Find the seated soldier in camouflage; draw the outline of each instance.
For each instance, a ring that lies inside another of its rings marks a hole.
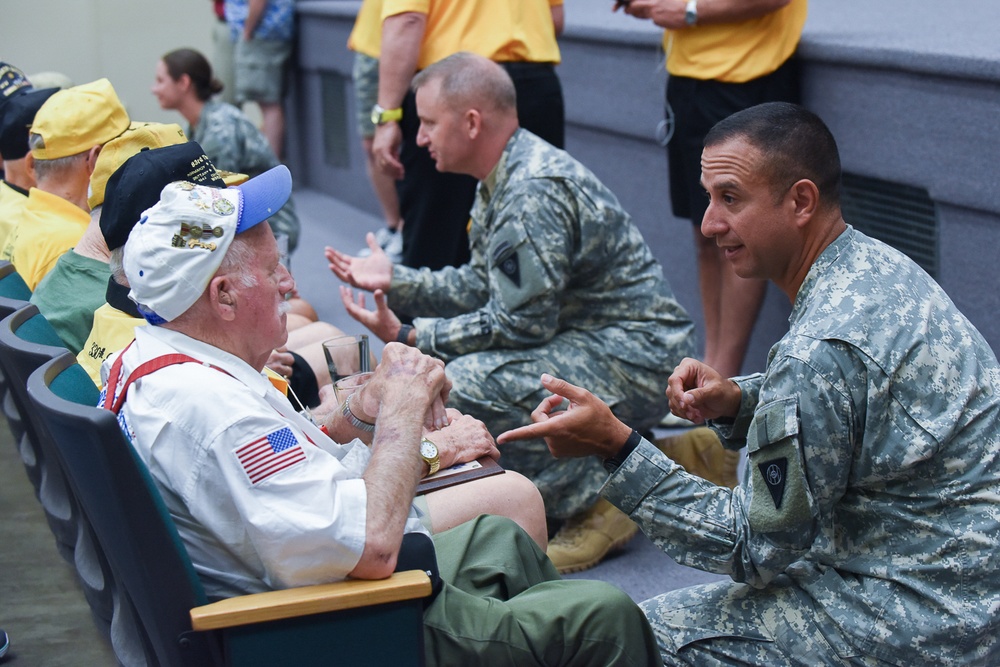
[[[661,594],[641,604],[656,632],[666,665],[1000,665],[1000,503],[1000,366],[990,346],[934,280],[905,255],[845,224],[840,208],[840,162],[834,137],[818,117],[795,104],[769,103],[744,110],[718,123],[705,138],[701,182],[711,197],[701,230],[718,243],[739,276],[771,280],[793,301],[789,332],[771,349],[765,372],[729,380],[701,362],[686,358],[668,379],[668,395],[673,413],[698,422],[706,419],[731,449],[746,447],[749,461],[743,483],[733,491],[692,477],[616,418],[591,393],[550,376],[542,379],[552,395],[531,416],[536,423],[499,436],[498,442],[545,437],[555,456],[601,456],[612,475],[601,493],[638,522],[645,533],[678,562],[733,578]],[[566,398],[571,410],[556,411]]]
[[[611,192],[581,163],[518,126],[514,86],[506,72],[491,60],[460,52],[425,69],[413,81],[421,124],[417,143],[428,148],[440,171],[469,174],[481,180],[472,213],[471,260],[466,266],[433,271],[393,265],[370,236],[371,255],[360,259],[327,248],[331,268],[339,278],[359,288],[374,291],[376,311],[368,311],[346,286],[341,293],[349,313],[384,341],[399,340],[445,360],[453,387],[448,404],[485,422],[494,434],[522,424],[543,395],[536,378],[543,372],[568,377],[591,387],[620,419],[643,432],[656,425],[666,412],[663,382],[665,371],[693,352],[693,323],[674,297],[659,265],[635,225]],[[597,496],[606,474],[597,460],[553,461],[541,439],[505,447],[501,463],[533,479],[541,492],[549,518],[570,519],[549,544],[549,556],[563,573],[595,565],[610,549],[623,544],[637,531],[634,524]],[[387,305],[387,293],[396,309],[418,318],[406,326]]]

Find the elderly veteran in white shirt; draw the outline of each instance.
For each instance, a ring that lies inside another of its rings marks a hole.
[[[370,381],[345,406],[330,409],[315,423],[298,413],[261,373],[270,352],[285,343],[285,297],[294,286],[268,226],[260,224],[283,205],[291,191],[291,176],[281,165],[235,188],[215,189],[178,181],[164,188],[159,203],[144,213],[125,245],[124,266],[133,299],[151,326],[137,329],[135,343],[105,363],[104,406],[113,409],[158,486],[208,594],[217,597],[351,578],[383,578],[395,569],[404,532],[432,532],[442,581],[425,612],[425,648],[428,664],[549,664],[554,656],[599,656],[601,664],[659,664],[655,641],[638,607],[616,588],[597,582],[562,581],[544,554],[545,526],[540,496],[529,480],[509,472],[426,494],[424,508],[413,500],[418,481],[434,467],[499,454],[483,423],[444,409],[449,387],[442,363],[406,346],[389,343]]]

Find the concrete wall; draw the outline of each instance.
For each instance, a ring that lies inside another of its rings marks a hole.
[[[68,76],[76,85],[104,77],[109,78],[134,120],[184,123],[178,113],[161,110],[150,92],[157,60],[163,53],[184,46],[195,48],[211,58],[211,30],[215,19],[210,0],[24,0],[3,0],[3,16],[0,22],[0,59],[16,65],[28,74],[44,71],[58,71]]]

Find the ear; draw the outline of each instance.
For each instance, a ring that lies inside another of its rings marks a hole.
[[[99,145],[95,145],[88,151],[86,161],[88,171],[88,175],[92,175],[96,167],[96,162],[103,146]]]
[[[812,180],[802,179],[792,185],[787,194],[785,203],[793,210],[797,226],[802,227],[815,215],[819,207],[820,198],[818,188]]]
[[[34,166],[35,159],[32,154],[30,150],[25,154],[25,168],[32,181],[37,181]]]
[[[235,319],[237,304],[237,296],[235,290],[235,284],[226,275],[217,275],[210,282],[207,290],[210,304],[213,311],[224,321],[231,321]]]
[[[483,121],[482,114],[476,109],[470,109],[466,111],[463,119],[465,130],[469,139],[475,140],[482,131]]]
[[[192,80],[190,75],[186,73],[182,73],[178,79],[176,79],[177,83],[186,91],[192,89]]]

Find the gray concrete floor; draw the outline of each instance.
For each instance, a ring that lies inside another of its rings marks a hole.
[[[114,654],[92,619],[74,570],[60,555],[17,451],[5,418],[0,415],[0,625],[10,636],[11,649],[0,662],[6,667],[70,667],[116,665]]]
[[[6,421],[0,419],[0,485],[0,624],[11,636],[11,649],[2,665],[58,667],[115,665],[114,655],[92,620],[73,569],[61,558],[18,456]],[[303,220],[303,232],[299,247],[292,257],[291,267],[303,296],[312,302],[322,318],[351,333],[363,330],[345,312],[335,288],[339,283],[328,270],[321,250],[328,244],[351,252],[361,247],[364,232],[378,228],[376,218],[324,195],[307,191],[296,193],[297,204]],[[715,580],[719,577],[678,565],[640,533],[623,549],[593,569],[570,577],[601,579],[615,584],[637,601],[674,588]],[[383,346],[374,340],[376,353],[380,353]]]

